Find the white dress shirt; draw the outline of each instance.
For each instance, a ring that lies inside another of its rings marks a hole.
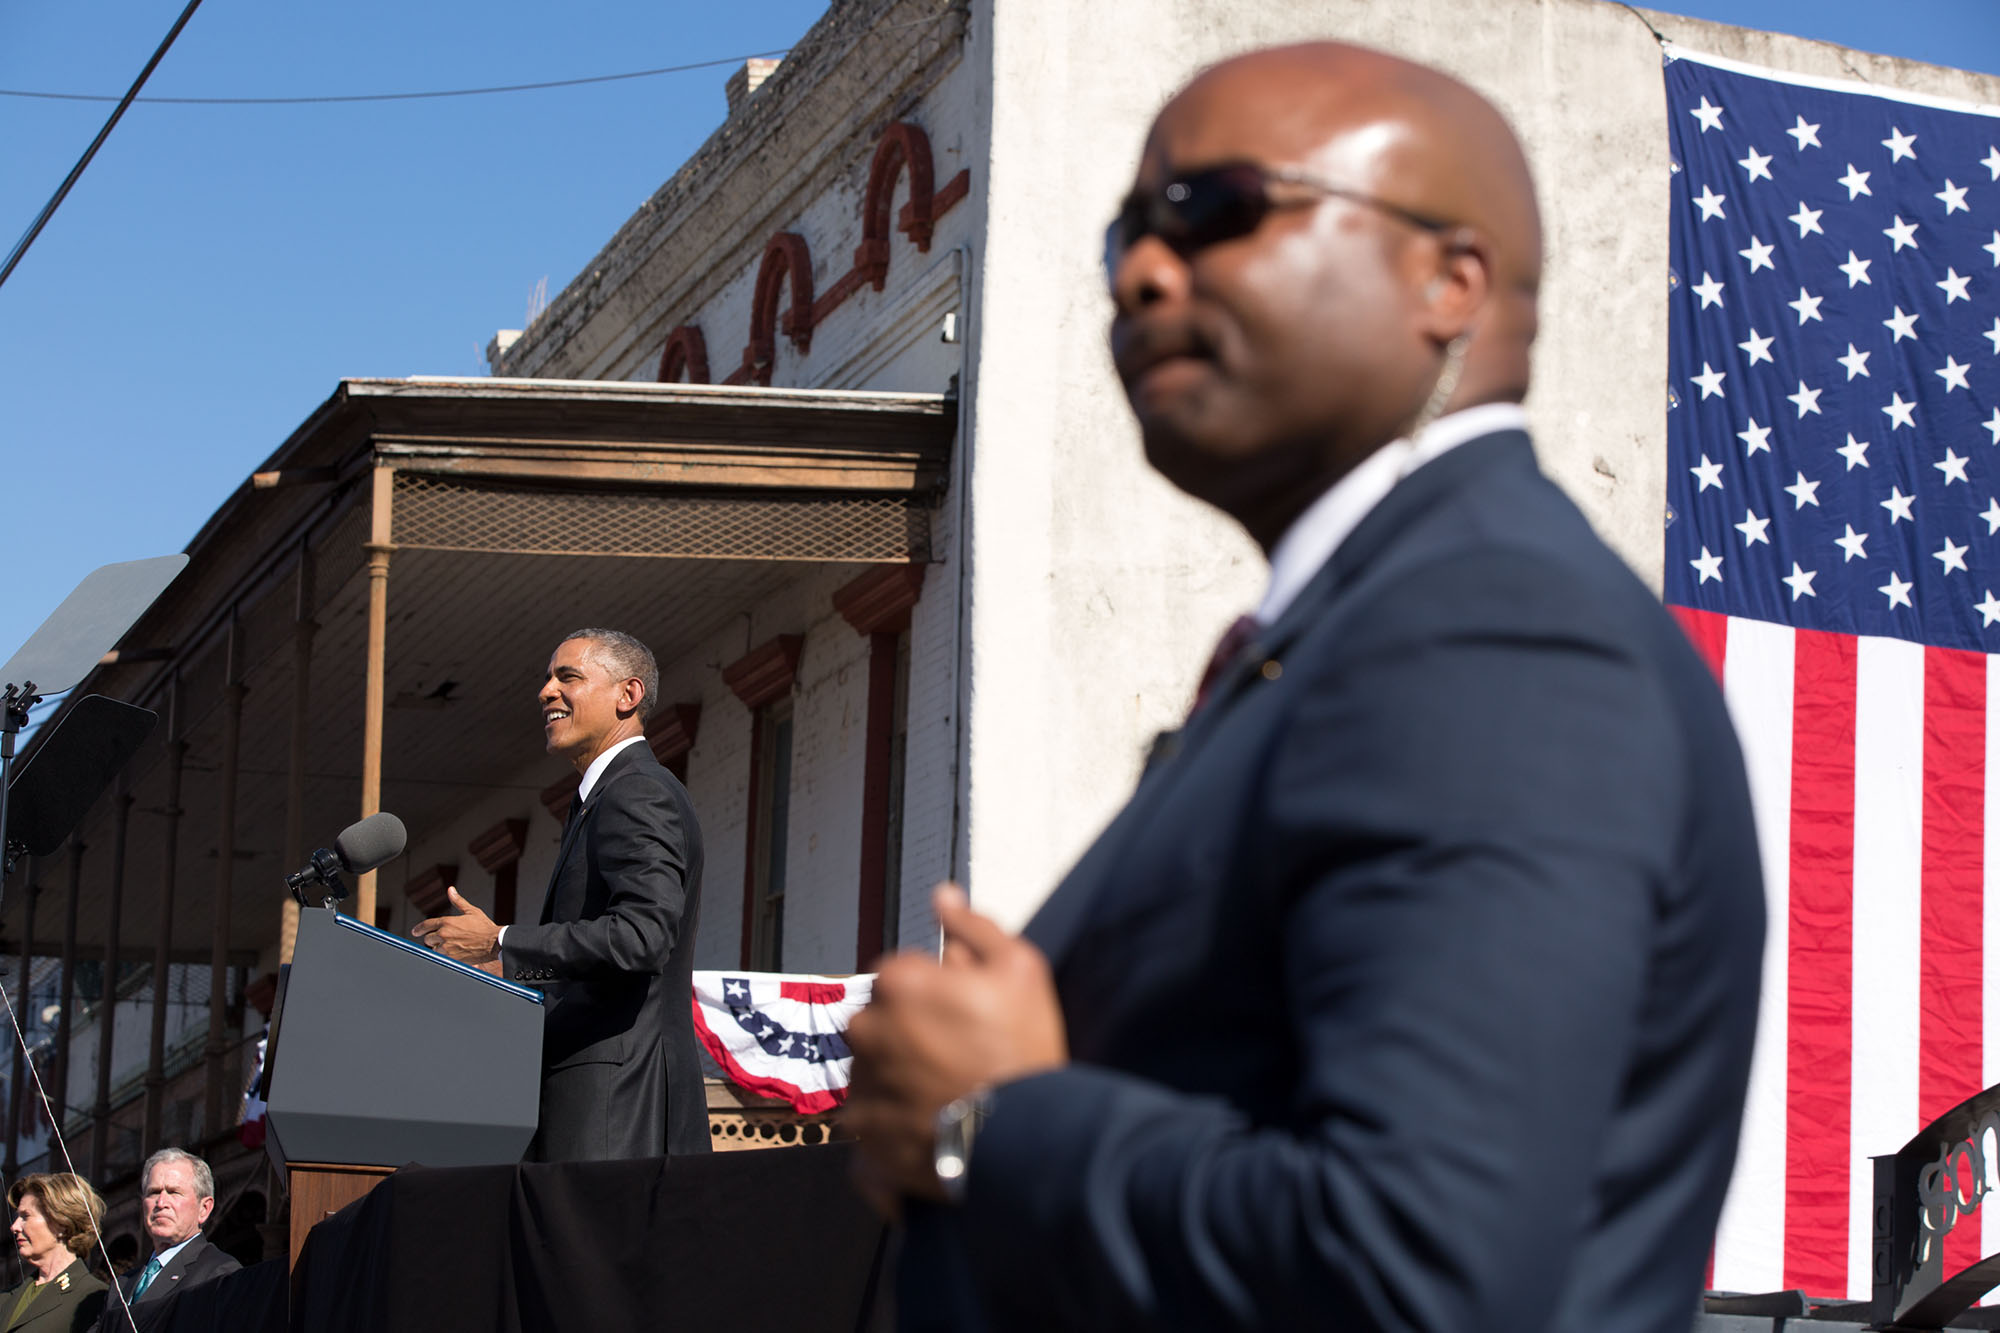
[[[1518,404],[1500,403],[1473,407],[1438,418],[1415,439],[1395,439],[1358,464],[1303,511],[1287,529],[1271,552],[1269,584],[1254,616],[1261,626],[1273,625],[1367,515],[1411,472],[1469,440],[1502,430],[1527,430],[1527,414]]]

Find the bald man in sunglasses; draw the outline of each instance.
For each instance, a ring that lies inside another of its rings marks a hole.
[[[906,1329],[1391,1329],[1683,1333],[1691,1324],[1737,1138],[1757,1001],[1764,907],[1742,764],[1714,682],[1664,611],[1537,469],[1523,414],[1541,257],[1537,211],[1523,153],[1491,105],[1445,76],[1378,53],[1328,43],[1259,53],[1207,70],[1161,112],[1107,242],[1114,358],[1155,469],[1240,522],[1271,557],[1269,591],[1221,655],[1184,729],[1160,744],[1131,801],[1018,938],[940,890],[945,957],[894,959],[850,1032],[863,1187],[907,1221],[898,1297]]]

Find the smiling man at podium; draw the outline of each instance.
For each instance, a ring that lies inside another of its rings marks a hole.
[[[450,889],[455,915],[423,920],[412,933],[445,956],[497,971],[510,980],[544,988],[547,994],[539,1125],[525,1157],[531,1161],[606,1160],[708,1151],[706,1104],[690,1014],[690,976],[702,863],[702,838],[688,793],[644,744],[643,719],[659,688],[652,652],[630,634],[594,628],[574,631],[557,646],[539,696],[547,749],[570,760],[581,776],[538,922],[503,927]]]

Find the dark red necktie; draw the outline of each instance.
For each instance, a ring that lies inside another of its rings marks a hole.
[[[1261,626],[1253,616],[1247,614],[1238,617],[1224,632],[1200,680],[1194,701],[1189,712],[1190,718],[1201,709],[1226,669],[1252,641]]]

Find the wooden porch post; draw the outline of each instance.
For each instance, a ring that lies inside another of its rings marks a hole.
[[[364,818],[379,812],[384,716],[387,618],[390,560],[392,554],[394,469],[378,465],[373,475],[370,540],[366,547],[368,554],[369,597],[360,816]],[[376,922],[376,872],[372,870],[358,877],[354,916],[371,926]]]
[[[305,853],[304,816],[307,750],[310,719],[310,686],[313,642],[318,626],[313,617],[314,562],[310,550],[301,545],[298,569],[294,629],[294,692],[287,780],[287,805],[282,865],[290,869],[302,864]],[[299,904],[288,894],[282,899],[279,959],[281,964],[291,963],[299,919]]]
[[[153,966],[148,1065],[145,1080],[145,1102],[142,1137],[143,1157],[162,1147],[165,1085],[164,1066],[165,1039],[170,983],[172,931],[183,773],[188,747],[182,732],[181,683],[177,675],[169,688],[167,740],[167,800],[162,812],[166,819]]]
[[[226,1033],[228,968],[236,842],[236,824],[242,714],[247,688],[243,681],[241,632],[232,611],[226,642],[223,732],[219,800],[218,855],[212,923],[209,1025],[205,1046],[206,1080],[205,1115],[198,1138],[213,1135],[223,1130],[228,1092],[225,1063],[229,1047]]]
[[[107,914],[102,984],[98,1012],[96,1088],[93,1109],[89,1175],[102,1185],[110,1180],[107,1168],[113,1036],[118,995],[120,931],[129,821],[134,800],[127,780],[121,776],[114,796],[115,808],[114,842]]]

